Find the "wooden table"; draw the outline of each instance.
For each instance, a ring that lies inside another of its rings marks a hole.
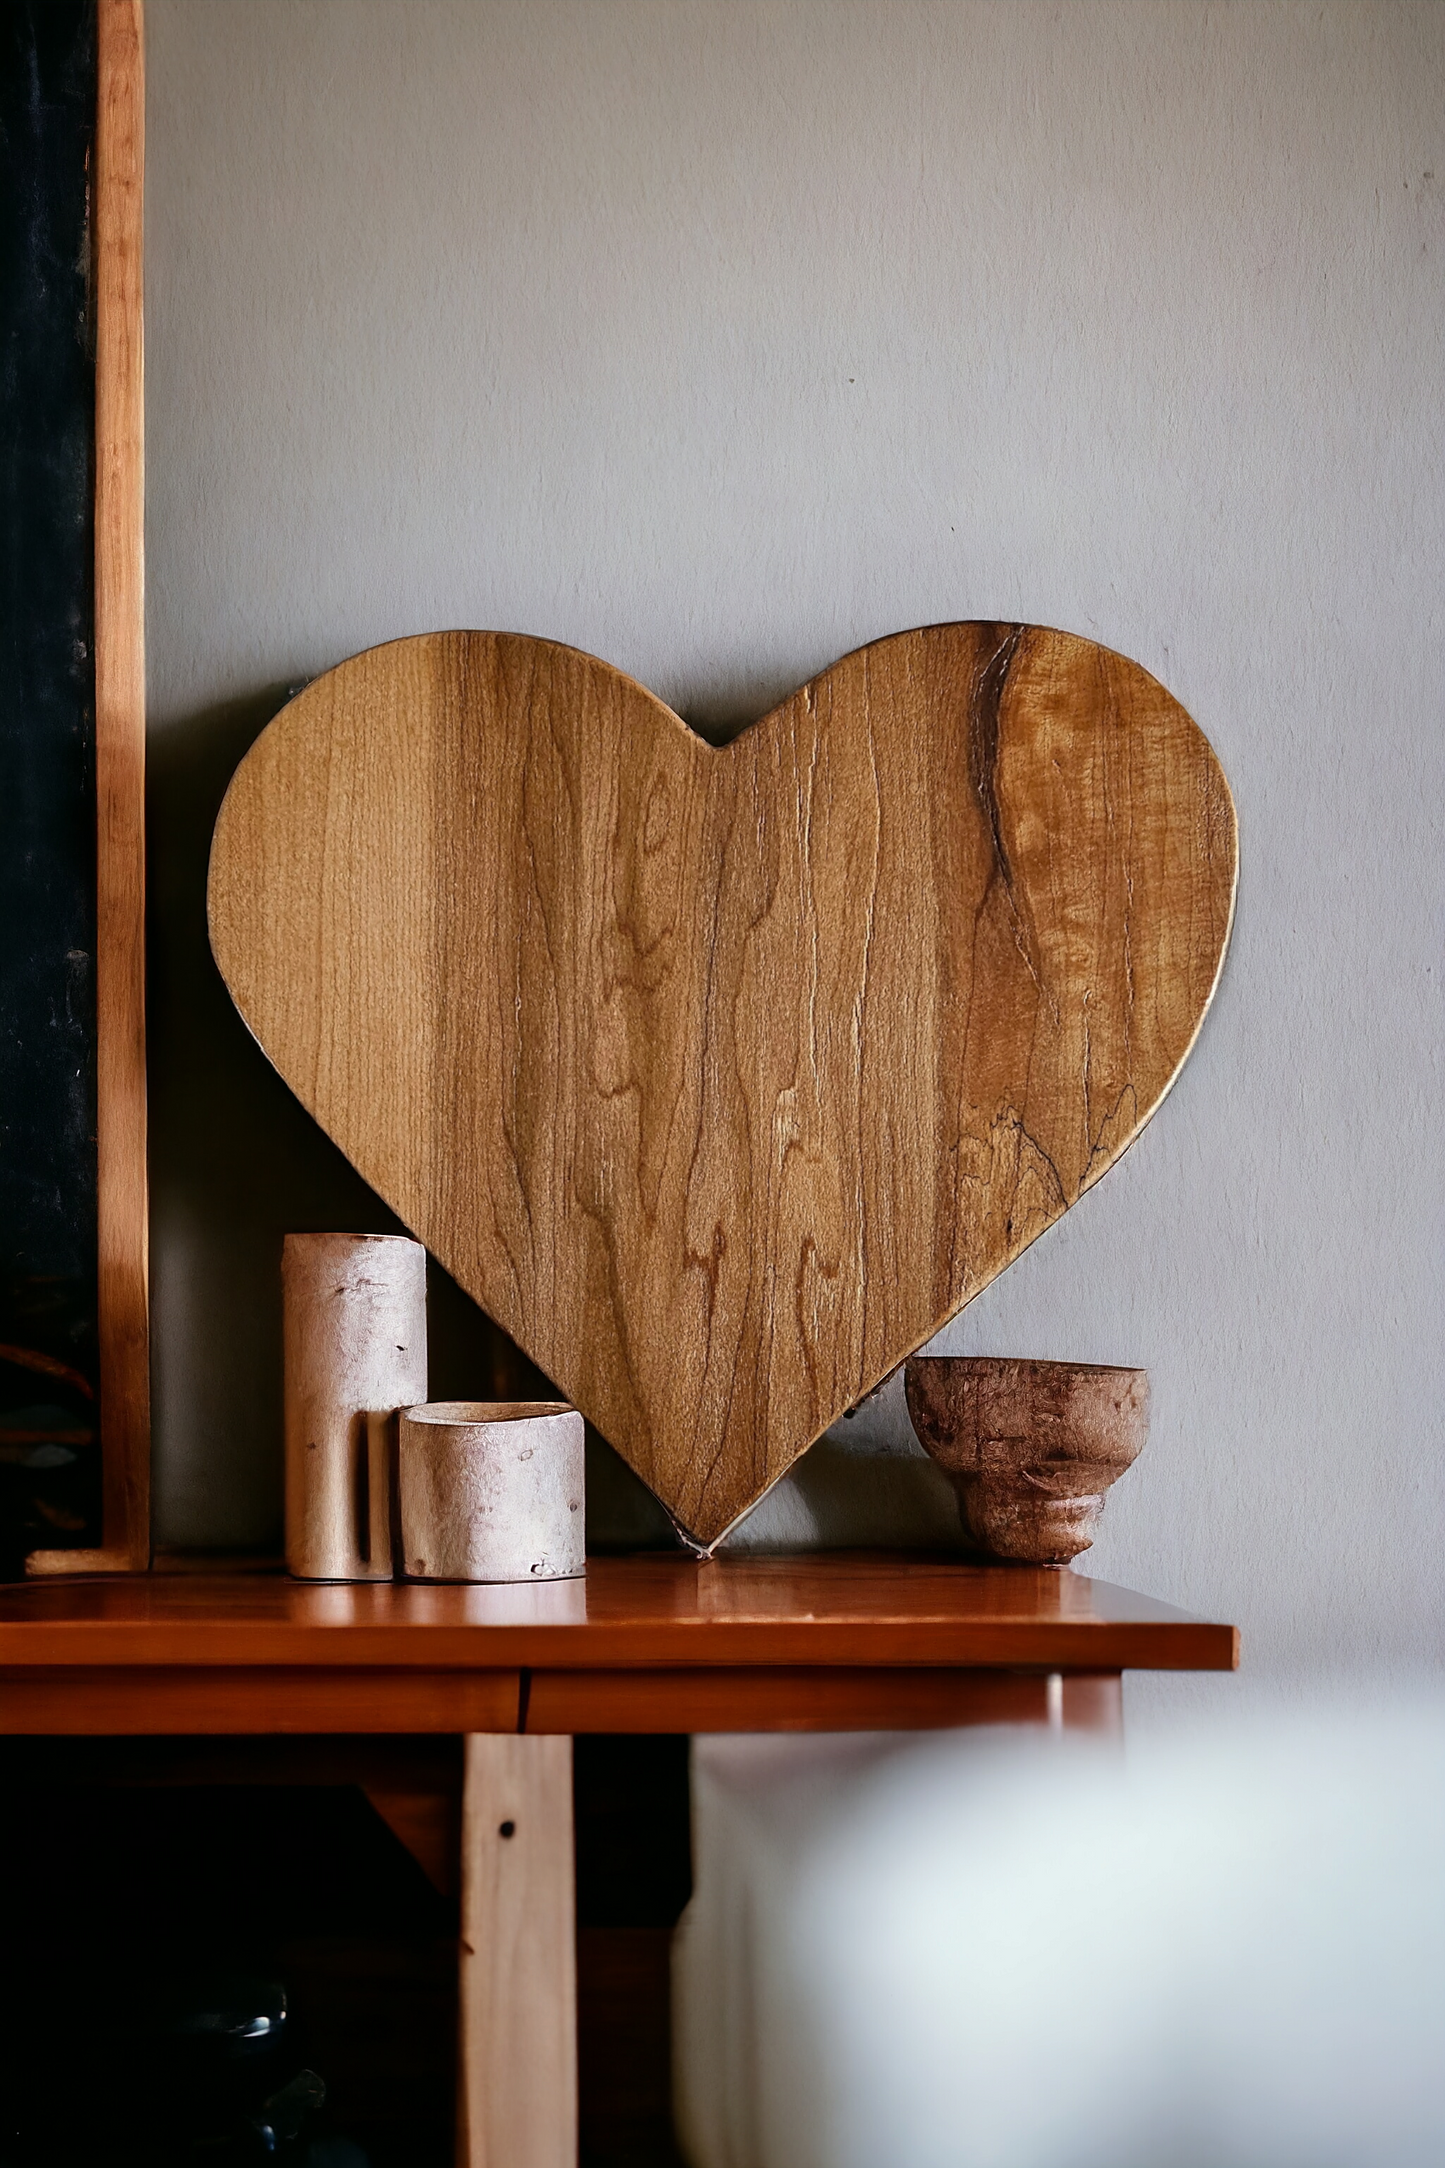
[[[439,1880],[456,1845],[446,1780],[421,1735],[464,1734],[460,1856],[462,1914],[459,2159],[470,2168],[573,2168],[577,2141],[571,1739],[577,1733],[912,1729],[1001,1721],[1117,1729],[1124,1669],[1229,1670],[1237,1663],[1237,1631],[1072,1572],[863,1553],[697,1561],[671,1552],[591,1560],[585,1581],[502,1587],[300,1584],[275,1575],[184,1574],[33,1584],[0,1591],[0,1735],[187,1741],[189,1753],[275,1753],[288,1738],[326,1755],[328,1741],[377,1742],[354,1770],[387,1820]]]

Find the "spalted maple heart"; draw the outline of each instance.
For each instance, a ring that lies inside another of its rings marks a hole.
[[[893,636],[846,657],[725,748],[711,748],[641,686],[594,658],[536,638],[461,632],[404,640],[354,658],[310,685],[272,723],[237,771],[217,825],[209,884],[212,947],[240,1012],[289,1086],[407,1226],[603,1432],[701,1546],[713,1543],[821,1432],[1003,1269],[1117,1159],[1163,1097],[1194,1039],[1217,979],[1231,922],[1236,860],[1234,810],[1210,745],[1176,702],[1138,666],[1082,639],[1032,627],[956,623]]]

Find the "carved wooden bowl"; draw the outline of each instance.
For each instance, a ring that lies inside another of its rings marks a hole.
[[[1147,1437],[1149,1402],[1148,1372],[1139,1369],[984,1357],[913,1357],[906,1364],[906,1400],[916,1434],[956,1489],[964,1527],[978,1547],[1000,1558],[1037,1563],[1064,1563],[1092,1545],[1108,1487],[1134,1462]]]

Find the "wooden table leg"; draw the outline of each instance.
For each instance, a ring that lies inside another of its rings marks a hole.
[[[1053,1674],[1050,1678],[1050,1722],[1058,1728],[1091,1731],[1117,1737],[1123,1736],[1122,1676],[1119,1672],[1087,1674]]]
[[[472,1733],[466,1737],[462,1832],[458,2168],[576,2168],[578,2149],[575,1923],[571,1737]]]

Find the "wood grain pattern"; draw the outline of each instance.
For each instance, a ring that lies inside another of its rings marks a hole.
[[[952,1728],[973,1724],[1050,1723],[1059,1673],[983,1669],[793,1666],[770,1665],[736,1669],[587,1671],[540,1671],[532,1675],[524,1725],[529,1734],[608,1734],[802,1732]]]
[[[96,348],[94,661],[97,818],[97,1136],[100,1413],[103,1474],[103,1546],[95,1551],[37,1551],[26,1562],[30,1573],[141,1570],[149,1564],[149,1378],[145,1024],[145,828],[143,204],[144,74],[141,0],[97,0],[98,93],[93,211]]]
[[[572,1748],[570,1739],[472,1736],[466,1739],[463,1805],[458,2168],[576,2168],[578,2138]]]
[[[977,1549],[999,1558],[1042,1563],[1065,1563],[1092,1545],[1109,1487],[1133,1464],[1148,1437],[1149,1383],[1147,1371],[1106,1366],[988,1357],[918,1357],[905,1364],[906,1401],[915,1434],[955,1489],[964,1528]]]
[[[1138,666],[1075,637],[1025,626],[949,625],[894,636],[844,659],[724,749],[709,747],[646,690],[602,662],[543,640],[462,632],[402,641],[343,663],[288,704],[238,769],[216,828],[209,885],[212,947],[240,1011],[283,1077],[402,1220],[623,1454],[699,1546],[711,1546],[819,1434],[992,1279],[1114,1162],[1162,1098],[1195,1037],[1222,963],[1235,889],[1235,823],[1226,784],[1206,740],[1175,701]]]
[[[339,1702],[351,1672],[421,1683],[502,1671],[538,1674],[553,1671],[774,1666],[875,1668],[933,1666],[1103,1671],[1131,1668],[1229,1670],[1237,1661],[1236,1630],[1073,1572],[870,1554],[695,1561],[670,1553],[593,1559],[585,1579],[534,1586],[318,1585],[271,1577],[200,1573],[133,1580],[46,1582],[0,1590],[0,1677],[75,1670],[113,1673],[142,1704],[150,1682],[199,1670],[216,1677],[233,1667],[257,1681],[257,1731],[275,1729],[266,1714],[287,1696],[293,1675],[330,1681]],[[422,1722],[416,1729],[488,1729]]]
[[[470,1730],[516,1730],[521,1686],[517,1671],[426,1669],[267,1667],[145,1664],[131,1669],[120,1666],[17,1668],[0,1671],[0,1734],[91,1736],[230,1736],[260,1734],[453,1734]]]

